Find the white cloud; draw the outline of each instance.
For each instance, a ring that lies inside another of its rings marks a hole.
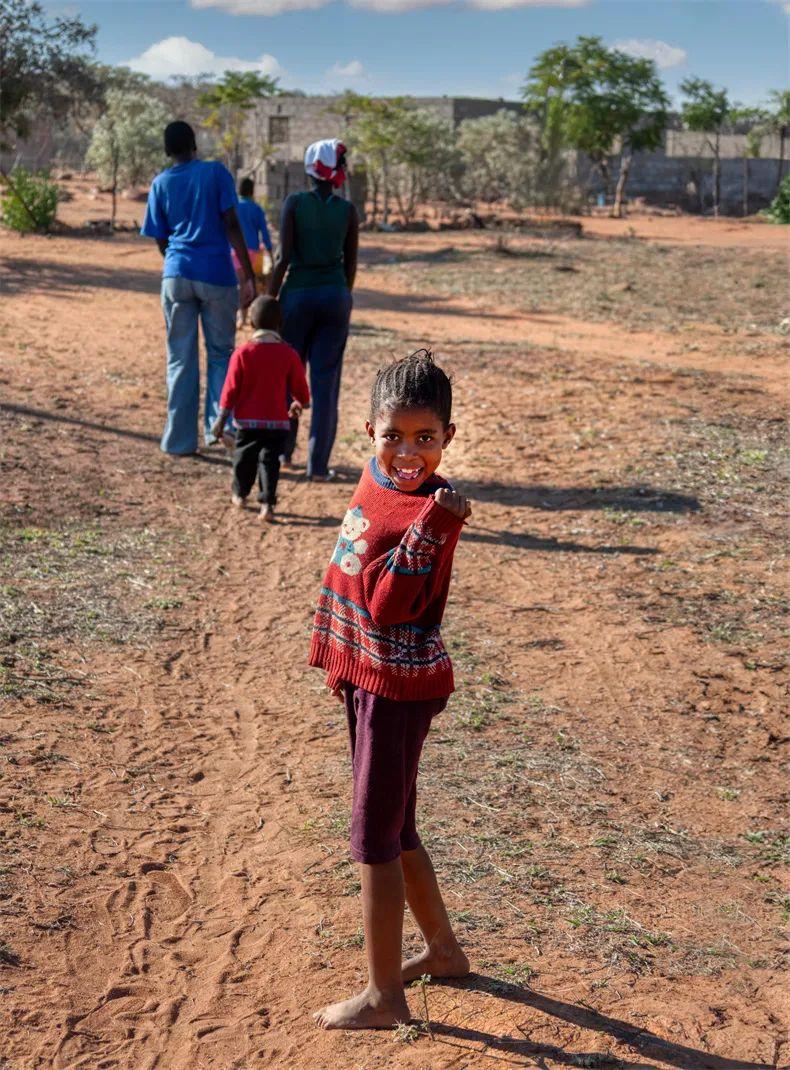
[[[337,62],[325,72],[330,79],[349,79],[355,81],[363,81],[367,79],[367,73],[359,60],[355,59],[344,64]]]
[[[320,8],[331,0],[190,0],[191,7],[200,9],[212,7],[224,10],[231,14],[274,16],[290,11]],[[446,5],[454,0],[346,0],[350,5],[356,8],[384,13],[398,13],[421,8]],[[495,10],[520,7],[560,7],[569,8],[587,6],[593,0],[464,0],[470,6],[487,10]]]
[[[138,56],[126,61],[125,65],[161,81],[174,76],[221,75],[225,70],[242,71],[254,71],[271,76],[277,76],[283,72],[275,56],[264,54],[257,60],[247,60],[237,57],[220,56],[201,44],[182,36],[172,36],[156,42]]]
[[[481,9],[492,10],[499,10],[520,7],[560,7],[571,8],[587,6],[592,0],[470,0],[471,6]]]
[[[235,15],[257,15],[274,16],[291,11],[316,9],[326,5],[330,0],[190,0],[191,7],[198,9],[216,7]]]
[[[681,48],[656,39],[633,39],[615,41],[614,47],[634,57],[654,60],[659,69],[666,69],[678,66],[686,62],[687,52]]]

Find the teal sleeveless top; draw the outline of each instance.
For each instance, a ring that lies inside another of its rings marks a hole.
[[[283,288],[283,293],[296,290],[328,285],[347,286],[343,265],[343,250],[349,223],[351,203],[333,194],[325,202],[316,192],[302,192],[294,195],[294,247],[288,273]]]

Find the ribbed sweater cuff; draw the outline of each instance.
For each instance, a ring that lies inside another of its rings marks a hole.
[[[430,498],[415,521],[430,534],[436,536],[445,536],[460,530],[463,526],[464,521],[437,503],[434,498]]]

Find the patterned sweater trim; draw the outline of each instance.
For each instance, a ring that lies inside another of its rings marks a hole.
[[[310,663],[326,670],[330,686],[346,681],[385,697],[401,700],[445,697],[453,691],[452,667],[439,630],[448,591],[453,554],[463,522],[428,496],[403,492],[382,482],[381,474],[374,462],[366,468],[352,498],[318,600],[310,652]],[[448,485],[438,478],[436,486]]]

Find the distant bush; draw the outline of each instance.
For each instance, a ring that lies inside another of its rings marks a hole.
[[[767,218],[773,222],[783,224],[790,224],[790,174],[786,174],[783,179],[776,197],[764,214]]]
[[[3,190],[2,203],[2,221],[4,225],[21,233],[49,230],[55,219],[58,201],[58,185],[49,179],[47,172],[34,173],[20,167],[11,172],[9,183]]]

